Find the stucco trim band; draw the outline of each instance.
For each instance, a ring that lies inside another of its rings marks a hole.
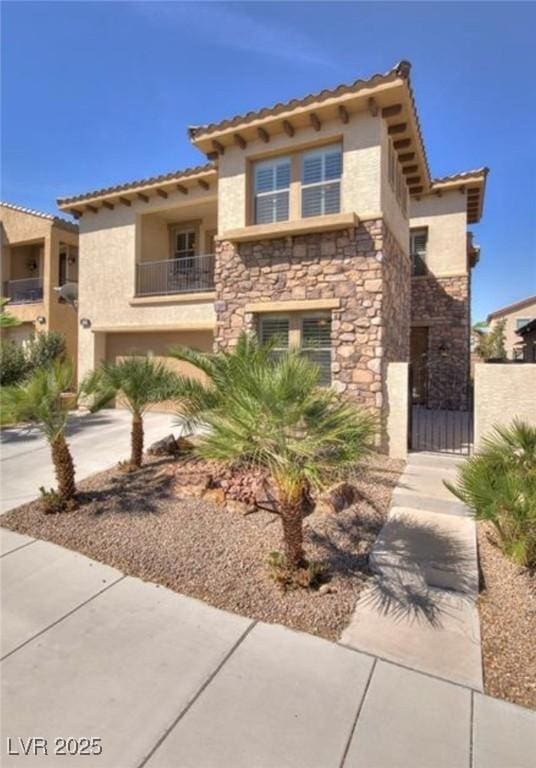
[[[153,296],[133,297],[128,301],[131,306],[178,303],[192,303],[208,301],[214,301],[215,290],[208,292],[203,292],[187,294],[176,294],[161,296]]]
[[[216,238],[221,241],[243,242],[274,238],[283,236],[307,234],[345,229],[358,226],[359,222],[358,216],[352,212],[306,218],[267,225],[251,225],[246,227],[229,230]]]
[[[190,322],[170,324],[144,325],[124,325],[102,326],[96,326],[91,328],[92,333],[104,333],[153,332],[180,331],[195,331],[206,330],[215,331],[215,323],[204,321],[206,322]]]
[[[340,299],[312,299],[310,300],[295,300],[268,302],[262,302],[246,304],[245,311],[251,313],[284,312],[326,310],[340,308]]]

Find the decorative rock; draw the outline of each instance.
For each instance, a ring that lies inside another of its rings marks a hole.
[[[147,451],[148,455],[156,456],[175,455],[179,452],[179,448],[177,442],[172,434],[171,434],[157,441],[150,445]]]

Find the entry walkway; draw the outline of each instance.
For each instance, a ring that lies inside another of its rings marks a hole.
[[[134,578],[57,546],[0,529],[2,546],[2,725],[0,762],[5,766],[29,765],[112,768],[362,768],[532,768],[536,745],[536,714],[488,697],[474,690],[347,647],[278,626],[252,621]],[[54,756],[55,738],[98,739],[92,746],[102,754],[83,756]],[[23,747],[32,749],[31,736],[45,738],[49,753],[20,758]]]
[[[456,480],[456,464],[461,460],[434,454],[410,454],[406,468],[393,494],[392,506],[387,521],[378,538],[370,559],[372,569],[378,574],[376,580],[362,595],[357,604],[353,619],[341,638],[343,643],[359,650],[370,652],[434,675],[479,690],[483,689],[479,619],[476,601],[478,594],[478,567],[475,523],[464,506],[445,488],[443,480]]]

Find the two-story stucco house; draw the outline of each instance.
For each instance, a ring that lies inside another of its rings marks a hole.
[[[297,345],[321,365],[323,381],[364,405],[381,410],[385,403],[387,365],[394,361],[413,361],[413,399],[431,406],[464,407],[469,375],[470,274],[479,254],[466,228],[481,218],[487,168],[433,180],[429,170],[407,63],[403,61],[388,73],[206,125],[189,127],[190,140],[210,161],[206,165],[58,200],[59,207],[80,219],[80,313],[79,366],[81,375],[101,361],[138,351],[164,356],[169,345],[179,342],[207,350],[232,345],[243,329],[255,329],[263,340],[276,336],[278,346]]]
[[[514,360],[523,360],[527,358],[531,361],[531,355],[525,353],[523,340],[519,333],[523,328],[536,319],[536,295],[532,295],[522,300],[496,310],[490,313],[487,317],[487,322],[491,329],[503,320],[504,324],[505,347],[508,358]]]
[[[3,297],[9,300],[9,313],[20,321],[20,325],[3,330],[6,338],[21,342],[32,337],[37,332],[48,331],[58,331],[64,334],[68,353],[76,362],[78,326],[76,309],[60,297],[56,289],[68,283],[76,284],[78,277],[78,226],[59,217],[6,203],[0,203],[1,249],[1,292]]]

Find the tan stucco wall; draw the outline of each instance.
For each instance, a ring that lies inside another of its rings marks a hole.
[[[75,362],[77,358],[77,333],[78,323],[76,311],[69,305],[60,303],[54,288],[58,286],[59,278],[59,251],[61,242],[76,247],[78,243],[78,233],[55,223],[51,220],[23,212],[0,206],[0,213],[2,220],[2,280],[43,277],[43,301],[36,303],[12,305],[9,311],[21,321],[33,323],[38,316],[45,317],[45,323],[35,325],[35,332],[58,331],[64,334],[68,354]],[[29,258],[36,258],[40,267],[34,273],[28,270],[26,263]]]
[[[419,200],[411,199],[410,212],[410,228],[428,227],[428,236],[426,260],[429,269],[434,275],[442,276],[467,273],[467,230],[466,197],[457,190],[443,193],[441,197],[434,195],[423,197]]]
[[[386,121],[380,121],[381,129],[381,209],[385,219],[391,231],[406,253],[409,253],[409,219],[403,212],[398,201],[395,193],[389,181],[388,170],[389,153],[388,152],[388,133]],[[408,192],[408,216],[410,205]]]
[[[79,317],[91,320],[91,329],[79,328],[79,376],[83,375],[93,368],[104,355],[101,331],[127,331],[141,328],[145,329],[199,327],[210,329],[216,324],[212,298],[197,299],[193,296],[176,297],[172,302],[161,303],[157,299],[141,304],[131,305],[135,290],[136,261],[141,257],[141,234],[140,219],[142,215],[180,207],[180,219],[196,219],[196,203],[208,199],[207,192],[193,190],[186,201],[182,193],[170,194],[168,200],[164,202],[153,199],[148,203],[134,201],[131,207],[118,205],[111,211],[101,211],[97,215],[85,214],[80,222],[79,269]]]
[[[408,377],[408,363],[402,362],[392,362],[387,365],[387,383],[386,388],[387,394],[386,413],[387,427],[386,431],[388,443],[387,447],[390,458],[406,459],[408,450],[408,398],[409,394]]]
[[[481,363],[475,365],[474,404],[475,448],[478,449],[482,442],[482,438],[489,434],[496,425],[508,426],[516,418],[523,420],[536,427],[536,364],[487,364]]]
[[[246,226],[246,222],[247,166],[249,160],[298,151],[319,143],[341,142],[343,146],[343,174],[341,188],[341,212],[351,212],[377,214],[381,211],[381,142],[380,127],[382,122],[379,117],[372,117],[368,112],[353,115],[346,126],[338,120],[324,123],[319,133],[312,128],[299,129],[292,139],[285,134],[275,135],[268,144],[260,140],[248,143],[245,150],[235,147],[226,148],[225,153],[219,160],[218,233]]]
[[[505,343],[508,359],[514,359],[514,347],[522,341],[522,337],[516,333],[516,319],[532,319],[536,318],[536,302],[527,305],[522,308],[500,316],[501,317],[493,318],[490,322],[490,328],[492,328],[502,319],[506,320],[505,329]]]

